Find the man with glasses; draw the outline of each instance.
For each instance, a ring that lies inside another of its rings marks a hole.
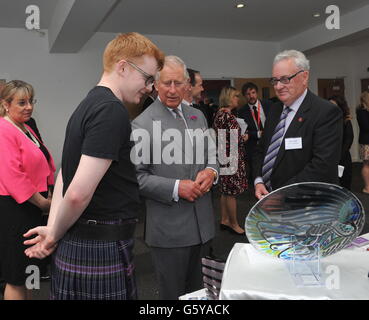
[[[255,183],[255,196],[259,199],[272,191],[286,185],[301,182],[311,182],[315,181],[338,184],[338,165],[340,157],[342,134],[342,113],[338,107],[308,91],[309,69],[309,62],[303,53],[295,50],[288,50],[280,53],[274,59],[271,82],[281,103],[272,106],[266,122],[263,135],[255,151],[253,162]]]
[[[91,89],[73,113],[68,123],[63,150],[61,167],[56,183],[47,226],[33,229],[27,233],[26,237],[36,234],[40,235],[24,243],[33,246],[25,250],[28,257],[43,258],[55,251],[52,272],[51,292],[50,297],[54,300],[129,300],[137,298],[133,258],[134,233],[139,205],[139,189],[135,169],[130,157],[132,144],[130,140],[131,128],[128,111],[124,105],[128,103],[138,104],[144,94],[149,94],[156,72],[163,67],[164,55],[155,44],[145,37],[137,33],[118,34],[106,47],[103,56],[103,74],[98,84]]]
[[[137,174],[141,195],[145,198],[147,215],[145,241],[150,247],[152,257],[158,280],[160,299],[176,299],[186,293],[201,289],[202,285],[201,266],[201,258],[206,254],[209,247],[209,242],[215,235],[215,224],[210,190],[217,176],[218,165],[208,163],[208,153],[213,154],[215,164],[215,143],[213,148],[206,144],[202,145],[195,139],[191,140],[189,130],[207,129],[206,119],[201,111],[182,103],[188,79],[185,63],[177,56],[166,56],[163,69],[157,74],[155,85],[158,92],[158,99],[132,122],[133,133],[144,131],[150,134],[150,145],[145,148],[152,151],[149,163],[136,163]],[[198,151],[204,155],[202,163],[195,161],[191,154],[198,156]],[[160,159],[155,158],[155,153],[159,149]],[[140,151],[136,149],[137,155]]]

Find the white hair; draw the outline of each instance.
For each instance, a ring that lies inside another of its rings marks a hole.
[[[184,76],[185,80],[188,80],[189,78],[189,74],[188,74],[186,65],[182,59],[177,56],[171,55],[167,56],[166,56],[164,60],[164,64],[163,68],[167,65],[175,66],[179,66],[183,68],[184,72]],[[156,74],[155,79],[158,80],[159,80],[161,71],[158,71]]]
[[[310,69],[310,65],[309,61],[303,53],[299,51],[295,50],[286,50],[277,54],[274,59],[273,66],[282,60],[293,59],[297,67],[300,68],[305,71],[309,71]]]

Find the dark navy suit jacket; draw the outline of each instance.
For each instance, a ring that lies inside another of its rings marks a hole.
[[[257,134],[258,130],[248,104],[246,104],[239,109],[238,113],[238,117],[244,119],[247,125],[248,125],[247,130],[249,137],[245,145],[246,151],[246,159],[250,161],[251,161],[253,153],[259,139]],[[266,100],[264,99],[260,101],[266,118],[268,117],[272,103],[270,100]]]
[[[308,90],[307,94],[286,132],[284,137],[275,162],[271,176],[271,182],[273,190],[281,187],[287,185],[300,182],[322,182],[338,184],[338,165],[341,157],[343,124],[342,111],[335,105],[315,95]],[[262,165],[275,128],[278,124],[283,107],[283,103],[277,103],[272,106],[266,122],[263,135],[256,148],[253,159],[253,170],[254,177],[262,176]],[[302,149],[285,150],[285,138],[302,137]]]

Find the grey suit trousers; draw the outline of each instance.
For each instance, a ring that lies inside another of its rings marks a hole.
[[[159,298],[162,300],[177,300],[179,296],[195,291],[199,290],[203,287],[201,267],[201,258],[209,254],[210,244],[211,240],[206,243],[193,246],[177,248],[166,248],[150,247],[152,259],[156,273],[159,289]]]

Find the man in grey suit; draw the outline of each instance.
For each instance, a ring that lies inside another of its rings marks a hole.
[[[167,56],[163,68],[156,78],[155,85],[158,92],[158,99],[132,122],[134,140],[138,141],[137,136],[142,135],[143,140],[136,143],[134,150],[137,174],[141,195],[145,198],[147,215],[145,240],[150,247],[154,265],[158,278],[160,299],[176,299],[181,295],[202,288],[201,263],[201,257],[206,255],[210,240],[215,236],[215,224],[210,189],[217,179],[219,167],[216,160],[214,143],[199,143],[197,136],[206,133],[207,125],[206,120],[201,111],[180,103],[183,99],[188,76],[184,62],[176,56]],[[141,142],[149,137],[149,143]],[[137,161],[141,153],[141,160]]]

